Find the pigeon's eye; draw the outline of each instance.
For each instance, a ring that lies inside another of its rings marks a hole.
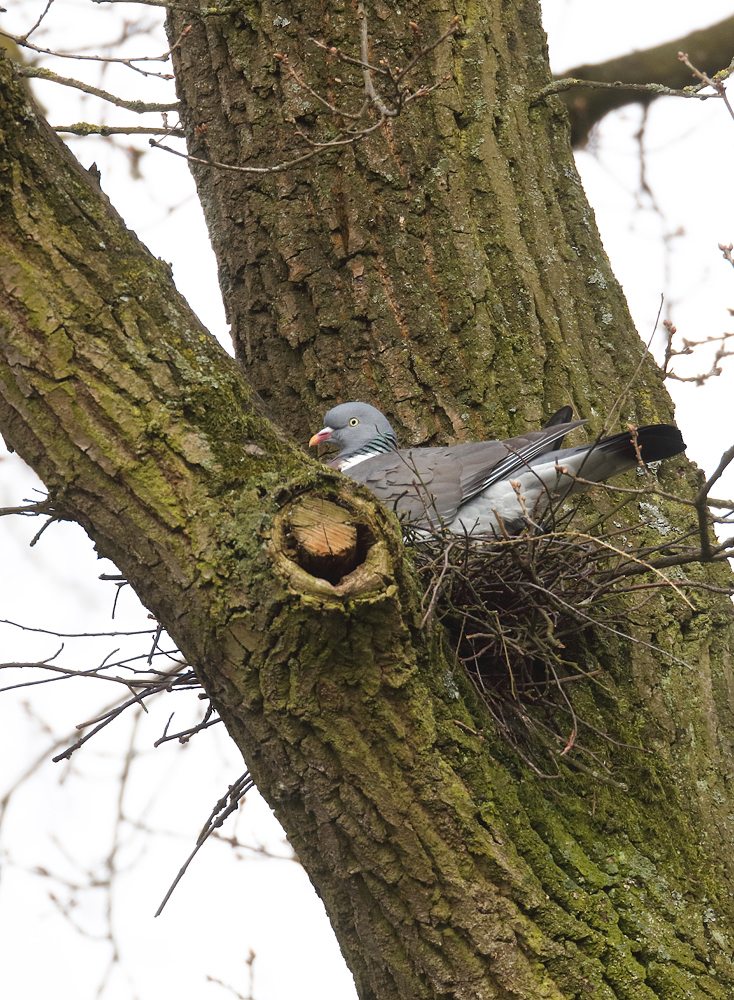
[[[358,418],[354,417],[349,420],[350,427],[351,426],[355,426],[359,424],[359,422]]]

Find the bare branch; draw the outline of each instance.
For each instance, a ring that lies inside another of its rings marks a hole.
[[[641,84],[625,83],[621,81],[612,82],[594,81],[577,78],[564,78],[553,82],[542,89],[531,101],[531,106],[535,106],[551,96],[565,92],[575,88],[625,91],[646,93],[655,97],[664,96],[671,96],[705,101],[710,98],[720,98],[722,94],[704,94],[693,88],[689,89],[675,89],[657,83]]]
[[[704,385],[709,378],[721,376],[723,370],[718,363],[724,359],[734,355],[734,351],[727,350],[724,346],[734,335],[734,331],[716,336],[711,336],[699,341],[691,341],[682,337],[683,348],[679,351],[673,347],[673,339],[678,330],[671,321],[666,320],[662,322],[666,330],[666,341],[664,359],[662,368],[666,377],[682,382],[694,383],[700,387]],[[708,372],[690,376],[681,376],[672,371],[668,366],[674,357],[693,355],[695,348],[715,343],[721,344],[714,356],[711,368]]]
[[[233,785],[229,786],[227,793],[216,804],[210,816],[199,835],[195,846],[176,876],[154,916],[158,917],[192,861],[205,842],[225,821],[236,810],[248,791],[254,787],[254,781],[247,770]]]
[[[712,475],[700,488],[696,503],[699,497],[706,497],[715,483],[719,480],[726,469],[734,459],[734,445],[724,452],[716,469]]]
[[[47,0],[46,6],[35,23],[22,38],[22,42],[18,44],[25,44],[30,36],[35,32],[47,15],[54,1],[55,0]]]
[[[60,638],[97,638],[144,635],[153,635],[156,630],[152,628],[143,630],[122,631],[118,631],[91,633],[64,633],[52,630],[28,626],[23,625],[13,621],[0,619],[0,625],[9,625],[28,632],[44,634]]]
[[[361,59],[362,63],[364,88],[367,99],[373,103],[384,119],[395,117],[399,114],[399,108],[388,108],[375,89],[372,79],[373,69],[369,67],[369,40],[367,16],[364,6],[361,2],[358,6],[358,14],[361,18],[360,33]],[[391,76],[388,69],[386,71],[387,75]]]
[[[300,131],[295,134],[301,137],[312,147],[309,152],[288,161],[269,167],[251,167],[228,164],[196,157],[175,150],[151,139],[150,145],[186,159],[187,161],[226,170],[261,175],[267,175],[283,172],[312,158],[325,150],[353,145],[380,128],[385,124],[384,120],[380,119],[377,123],[350,135],[346,138],[320,143],[311,140]]]
[[[51,514],[51,509],[49,501],[40,501],[23,506],[0,508],[0,516],[13,515],[28,515],[37,516],[41,514]]]
[[[56,132],[81,136],[100,135],[105,137],[115,135],[164,135],[177,138],[185,138],[185,133],[182,129],[159,127],[121,127],[92,125],[84,122],[66,126],[51,126]]]
[[[15,65],[15,69],[18,76],[25,78],[33,78],[45,80],[76,89],[106,101],[114,105],[137,113],[174,111],[180,107],[179,102],[167,104],[138,101],[129,101],[118,97],[108,92],[74,79],[61,76],[48,69],[26,66]]]
[[[27,48],[39,54],[80,61],[90,61],[98,63],[121,64],[137,72],[146,77],[151,76],[165,80],[172,80],[174,75],[144,69],[136,63],[167,62],[170,58],[171,54],[179,45],[184,36],[191,30],[187,27],[176,42],[165,52],[159,56],[118,57],[65,52],[42,47],[28,41],[29,32],[25,35],[19,36],[4,30],[0,30],[0,36],[7,38],[14,42],[20,47]]]
[[[701,81],[699,88],[710,87],[714,89],[719,97],[723,99],[729,113],[732,118],[734,118],[734,111],[727,97],[723,81],[729,77],[734,70],[734,58],[727,68],[716,73],[713,79],[709,78],[707,74],[697,69],[690,61],[686,52],[678,51],[678,57],[679,61],[692,71],[692,74]]]

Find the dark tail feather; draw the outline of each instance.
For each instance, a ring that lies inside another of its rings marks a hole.
[[[550,418],[544,426],[548,427],[571,422],[573,418],[573,411],[571,405],[566,405],[555,412]]]
[[[566,405],[555,412],[550,418],[544,426],[546,428],[571,422],[573,419],[573,411],[571,405]],[[562,448],[565,433],[548,446],[550,451]]]
[[[559,464],[568,466],[574,474],[584,479],[599,482],[612,478],[636,467],[639,461],[630,430],[601,440],[598,444],[559,452],[558,457]],[[680,433],[676,427],[662,424],[639,427],[636,432],[636,443],[643,462],[648,463],[672,457],[686,449]]]
[[[672,457],[684,451],[686,446],[678,429],[671,425],[661,424],[657,425],[649,425],[638,428],[636,434],[637,444],[642,459],[646,464]],[[636,463],[637,457],[632,435],[629,431],[604,439],[598,446],[606,452],[613,452]]]

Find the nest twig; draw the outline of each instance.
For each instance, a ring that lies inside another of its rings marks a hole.
[[[647,545],[638,539],[647,522],[614,526],[614,520],[625,505],[636,499],[647,504],[656,497],[657,486],[622,491],[623,498],[585,530],[575,527],[575,508],[560,515],[557,505],[539,522],[528,514],[526,528],[518,535],[500,534],[480,536],[450,533],[440,523],[427,530],[423,519],[419,531],[407,524],[405,533],[423,589],[423,627],[442,623],[458,663],[464,668],[501,734],[533,770],[546,777],[558,776],[558,756],[584,771],[579,755],[592,755],[591,771],[598,775],[605,766],[579,739],[579,731],[587,729],[616,742],[577,715],[570,693],[578,680],[604,684],[589,648],[590,630],[603,630],[627,642],[641,644],[667,660],[691,669],[684,660],[634,634],[638,614],[656,593],[664,592],[694,610],[691,595],[702,590],[731,594],[734,588],[685,577],[680,566],[719,561],[733,554],[731,543],[715,544],[710,535],[710,526],[719,519],[700,510],[715,477],[701,487],[695,501],[679,499],[696,519],[676,534],[671,527],[662,544]],[[601,486],[602,491],[617,492],[615,487]]]

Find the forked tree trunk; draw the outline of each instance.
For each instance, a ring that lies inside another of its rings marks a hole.
[[[542,781],[497,739],[461,674],[447,684],[454,658],[420,627],[419,594],[402,552],[396,525],[364,495],[299,453],[261,417],[238,370],[205,333],[172,287],[168,274],[123,227],[89,178],[29,107],[3,65],[0,162],[0,425],[6,438],[48,483],[59,511],[83,524],[102,553],[112,558],[194,665],[326,905],[362,998],[725,998],[732,992],[732,849],[730,608],[699,598],[696,617],[659,598],[641,632],[696,667],[657,661],[647,646],[598,640],[606,686],[580,689],[585,718],[623,744],[644,744],[649,753],[605,741],[591,744],[609,762],[614,781],[599,781],[567,753],[556,781]],[[575,174],[561,105],[531,107],[532,97],[549,79],[537,4],[502,1],[461,8],[461,33],[423,62],[426,83],[451,73],[451,81],[363,144],[265,181],[207,167],[196,170],[247,380],[293,433],[317,428],[326,401],[352,397],[381,402],[414,440],[522,429],[569,399],[598,426],[643,356]],[[308,35],[358,51],[357,9],[332,0],[323,4],[251,5],[200,19],[172,10],[172,37],[191,25],[177,52],[177,73],[193,155],[229,163],[277,163],[299,148],[289,116],[316,130],[318,107],[272,55],[277,51],[334,103],[351,71],[306,57]],[[338,499],[361,527],[361,565],[336,587],[300,568],[289,545],[287,511],[305,495]],[[404,65],[411,55],[413,19],[430,42],[456,14],[430,2],[391,7],[368,4],[372,61]],[[647,359],[622,412],[644,421],[669,416],[669,404],[653,362]],[[680,490],[680,463],[671,463],[670,481]]]
[[[397,418],[413,440],[521,431],[569,400],[599,424],[639,362],[643,349],[605,255],[579,181],[569,144],[566,112],[559,99],[531,108],[532,99],[550,80],[538,3],[483,2],[458,11],[441,3],[409,3],[391,11],[385,4],[316,4],[301,0],[282,18],[268,5],[251,5],[236,18],[209,17],[198,23],[188,14],[171,13],[170,39],[191,26],[174,55],[183,119],[190,134],[190,153],[203,159],[256,168],[280,163],[308,150],[298,131],[318,139],[333,136],[342,120],[330,116],[289,74],[289,67],[315,91],[352,111],[363,102],[362,70],[324,57],[310,37],[359,56],[361,23],[354,10],[366,8],[371,60],[404,67],[417,51],[409,21],[419,22],[424,46],[440,36],[461,13],[458,35],[420,62],[410,82],[431,85],[451,76],[429,99],[414,101],[376,137],[340,153],[331,152],[269,179],[193,165],[220,269],[221,284],[238,351],[251,383],[292,431],[317,426],[325,407],[338,399],[372,399]],[[669,417],[671,407],[654,363],[648,362],[621,415],[646,421]],[[387,100],[391,91],[377,74],[374,82]]]

